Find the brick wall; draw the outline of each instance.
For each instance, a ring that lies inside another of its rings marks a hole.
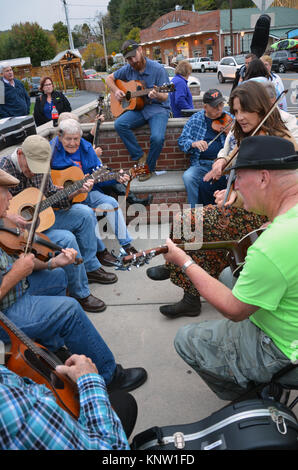
[[[170,119],[168,123],[164,145],[160,156],[157,162],[156,170],[185,170],[189,165],[189,159],[185,155],[178,147],[177,140],[187,119],[176,119]],[[100,145],[103,149],[104,163],[111,167],[116,169],[120,166],[124,168],[131,166],[132,161],[125,146],[115,130],[113,122],[109,122],[101,124],[100,139]],[[150,127],[147,125],[139,129],[135,130],[136,137],[140,145],[146,153],[148,152],[150,144]]]
[[[169,119],[163,148],[160,156],[157,162],[156,170],[167,170],[168,172],[172,170],[186,170],[189,165],[189,159],[178,147],[177,140],[187,119],[186,118]],[[126,170],[132,166],[133,162],[130,157],[127,150],[114,128],[114,122],[105,122],[101,125],[100,136],[100,145],[103,150],[103,155],[102,159],[104,164],[114,169],[122,168]],[[187,197],[184,188],[181,191],[173,190],[169,187],[167,192],[152,191],[153,197],[151,206],[146,208],[146,212],[139,215],[140,219],[140,223],[148,223],[153,220],[160,223],[167,219],[171,222],[173,218],[173,213],[170,207],[176,204],[181,208],[183,204],[187,204]],[[150,140],[150,130],[148,125],[134,131],[138,141],[145,152],[149,150]],[[127,203],[125,214],[128,223],[136,216],[129,216],[129,206]],[[148,193],[138,193],[137,196],[141,198],[147,197]]]

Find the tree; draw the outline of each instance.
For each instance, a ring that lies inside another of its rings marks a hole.
[[[131,39],[137,42],[138,44],[140,41],[140,28],[136,27],[133,27],[129,32],[127,36],[127,39]]]
[[[59,43],[66,40],[67,42],[68,40],[68,30],[66,25],[64,25],[62,21],[60,21],[58,22],[53,24],[53,32],[58,43]]]
[[[97,43],[89,43],[86,48],[82,55],[83,58],[86,62],[87,66],[95,66],[99,64],[100,62],[100,58],[104,56],[104,49],[102,45]]]
[[[26,22],[27,23],[13,24],[9,38],[10,58],[19,57],[24,57],[29,56],[31,59],[31,64],[34,66],[39,66],[41,61],[52,59],[55,56],[56,52],[53,42],[47,33],[36,23],[32,23]]]

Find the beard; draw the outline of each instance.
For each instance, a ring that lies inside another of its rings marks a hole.
[[[144,55],[142,54],[140,59],[139,61],[132,64],[130,65],[132,66],[134,70],[139,71],[140,71],[145,68],[146,62]]]

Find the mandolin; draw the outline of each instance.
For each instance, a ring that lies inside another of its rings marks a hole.
[[[39,232],[46,230],[54,224],[55,220],[55,215],[52,206],[54,206],[62,200],[68,197],[77,190],[80,189],[87,180],[92,179],[96,182],[100,182],[118,179],[120,172],[111,171],[105,167],[101,167],[93,171],[91,175],[85,175],[80,168],[75,166],[60,170],[52,170],[52,176],[54,184],[65,187],[54,194],[46,198],[42,196],[38,217],[37,226]],[[31,187],[24,190],[12,198],[10,202],[10,206],[7,212],[9,214],[17,214],[21,216],[30,223],[32,221],[35,208],[40,196],[40,192],[38,188]],[[131,179],[141,174],[146,174],[150,171],[147,165],[136,166],[127,171]],[[88,193],[83,193],[78,195],[83,197],[82,201],[87,198]],[[72,202],[78,202],[75,197]]]
[[[11,349],[6,357],[5,365],[10,370],[23,377],[28,377],[37,383],[46,385],[54,394],[57,404],[71,415],[73,418],[78,419],[80,412],[80,405],[77,384],[67,377],[56,372],[55,367],[62,363],[55,355],[39,344],[34,342],[0,311],[0,325],[8,334],[11,340]]]
[[[174,92],[175,88],[174,84],[170,83],[160,86],[156,86],[153,88],[145,88],[141,82],[136,80],[125,82],[121,80],[116,80],[115,83],[117,87],[125,93],[125,97],[120,101],[115,97],[114,93],[111,93],[110,101],[111,111],[114,117],[116,118],[126,111],[133,110],[140,110],[144,108],[145,102],[145,97],[154,89],[160,93],[165,93]]]
[[[264,230],[262,229],[258,229],[249,233],[241,239],[239,241],[235,240],[204,242],[199,247],[200,250],[228,250],[227,258],[233,274],[236,277],[238,277],[245,263],[245,259],[248,249],[256,240]],[[131,266],[139,267],[145,264],[148,264],[152,258],[161,254],[166,254],[168,251],[168,245],[153,248],[145,251],[141,251],[132,255],[119,256],[115,264],[116,269],[123,270],[131,270]],[[185,244],[177,244],[177,246],[186,251],[191,250],[191,243]]]

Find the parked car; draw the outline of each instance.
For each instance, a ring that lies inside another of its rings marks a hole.
[[[219,83],[223,83],[227,80],[233,80],[235,79],[236,71],[240,69],[245,62],[245,58],[243,54],[239,56],[231,56],[223,57],[219,63],[217,69],[217,75]]]
[[[21,80],[24,82],[25,86],[28,91],[29,96],[35,96],[39,94],[40,92],[39,88],[40,86],[41,77],[29,77],[31,78],[26,77]]]
[[[298,51],[297,49],[295,50],[282,50],[274,52],[271,54],[272,62],[272,70],[276,72],[283,73],[284,73],[289,70],[294,70],[298,73]]]
[[[213,71],[217,72],[218,61],[212,61],[210,58],[206,57],[197,57],[193,58],[189,58],[188,60],[192,67],[192,70],[195,71],[204,73],[206,70]]]
[[[83,78],[85,79],[96,78],[97,74],[97,71],[94,69],[87,69],[83,71]]]
[[[191,75],[188,80],[188,86],[195,85],[199,87],[199,94],[201,89],[200,80],[196,77]],[[162,64],[167,72],[170,79],[171,81],[175,74],[175,68],[165,65]]]

